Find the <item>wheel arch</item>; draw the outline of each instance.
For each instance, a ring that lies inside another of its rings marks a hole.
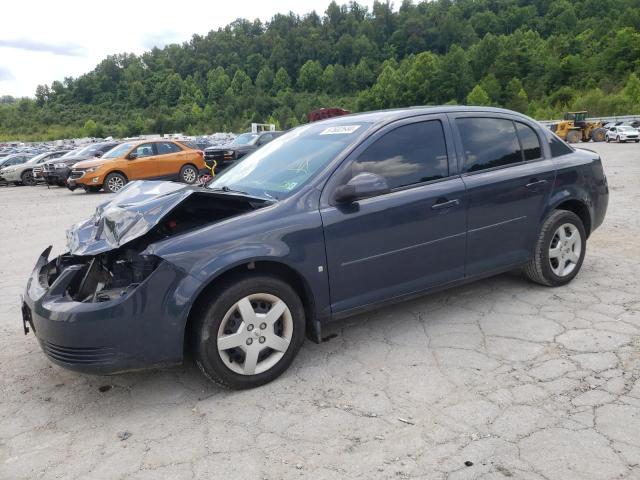
[[[119,169],[114,169],[104,174],[104,178],[106,181],[107,176],[111,174],[116,173],[122,175],[127,181],[128,183],[129,179],[129,178],[125,172]]]
[[[227,282],[254,274],[268,274],[273,275],[288,283],[299,296],[304,306],[307,336],[316,342],[320,342],[320,325],[315,320],[316,305],[312,290],[304,276],[286,263],[271,259],[257,259],[255,260],[245,260],[218,273],[203,284],[194,301],[190,306],[184,330],[184,344],[185,352],[188,348],[188,341],[192,327],[198,314],[209,298],[213,297],[217,287]]]
[[[578,216],[582,222],[586,232],[587,238],[590,236],[591,232],[592,223],[590,210],[585,202],[576,198],[569,198],[561,201],[554,206],[552,210],[563,210],[570,211]]]

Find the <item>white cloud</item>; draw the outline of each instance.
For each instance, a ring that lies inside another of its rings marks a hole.
[[[251,0],[234,0],[230,2],[204,2],[193,0],[170,1],[164,0],[148,1],[112,0],[100,8],[89,2],[77,0],[62,2],[43,2],[39,0],[22,0],[18,2],[4,2],[2,10],[3,23],[0,32],[0,62],[9,76],[0,82],[0,95],[33,96],[37,85],[50,83],[68,76],[76,77],[91,70],[107,55],[127,52],[140,53],[155,46],[161,47],[167,44],[188,41],[193,34],[205,34],[240,18],[268,20],[277,13],[305,14],[314,10],[322,16],[331,0],[279,0],[270,2]],[[373,0],[364,0],[358,3],[371,6]]]

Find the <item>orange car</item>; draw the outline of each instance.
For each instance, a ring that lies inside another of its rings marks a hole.
[[[128,181],[145,179],[150,180],[164,179],[181,181],[192,185],[198,178],[199,172],[206,170],[203,151],[190,147],[188,142],[161,140],[127,142],[119,145],[106,153],[100,158],[82,161],[75,164],[67,182],[68,189],[74,190],[79,187],[89,191],[98,191],[102,188],[107,192],[116,192],[124,186]]]

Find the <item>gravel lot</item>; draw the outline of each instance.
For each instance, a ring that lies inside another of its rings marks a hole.
[[[543,479],[639,479],[640,471],[640,145],[595,144],[587,146],[602,154],[612,193],[606,222],[590,239],[582,272],[569,286],[553,289],[537,286],[515,275],[504,275],[351,319],[334,327],[337,337],[318,346],[307,341],[291,369],[277,381],[253,391],[227,392],[207,383],[190,363],[177,368],[107,377],[84,376],[51,365],[41,352],[33,335],[23,336],[18,299],[38,254],[51,243],[56,254],[63,251],[66,227],[86,217],[109,196],[38,187],[0,187],[0,204],[2,259],[0,263],[0,479],[73,478],[85,479],[282,478],[308,478]]]

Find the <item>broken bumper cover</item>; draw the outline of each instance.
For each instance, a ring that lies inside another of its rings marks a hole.
[[[28,282],[22,305],[25,333],[32,328],[44,352],[52,362],[69,369],[91,374],[111,374],[126,371],[180,363],[183,355],[184,331],[191,300],[200,288],[201,283],[167,261],[162,261],[146,279],[130,291],[117,298],[101,302],[81,302],[73,300],[67,293],[68,286],[83,272],[78,264],[64,269],[50,286],[45,284],[50,246],[39,258]]]

